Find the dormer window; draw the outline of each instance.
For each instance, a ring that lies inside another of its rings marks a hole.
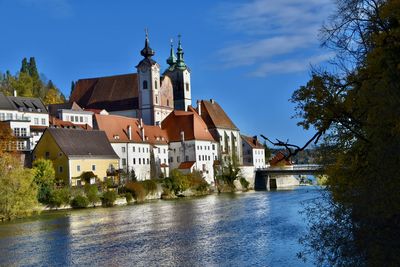
[[[144,80],[143,83],[143,89],[148,89],[148,84],[147,80]]]

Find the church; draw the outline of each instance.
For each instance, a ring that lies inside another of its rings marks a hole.
[[[75,102],[81,107],[85,109],[96,110],[107,110],[110,114],[142,119],[145,124],[150,125],[160,125],[163,120],[174,110],[180,110],[187,111],[188,107],[192,105],[191,94],[190,70],[184,60],[184,54],[180,38],[179,39],[176,55],[171,42],[170,56],[167,60],[169,67],[161,74],[160,65],[152,58],[156,53],[150,46],[148,33],[146,32],[145,44],[140,53],[144,58],[136,65],[137,72],[128,74],[119,75],[104,77],[81,79],[76,82],[69,100],[71,103]]]

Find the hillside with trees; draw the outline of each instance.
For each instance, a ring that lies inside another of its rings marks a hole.
[[[55,85],[51,80],[47,80],[43,74],[40,75],[37,67],[35,58],[31,57],[28,61],[25,57],[22,61],[20,71],[14,75],[8,70],[4,73],[0,73],[0,91],[6,95],[13,95],[15,90],[18,96],[29,97],[37,97],[42,99],[45,104],[50,104],[63,103],[65,100],[65,96],[61,92]]]

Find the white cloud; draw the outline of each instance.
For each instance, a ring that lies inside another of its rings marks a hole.
[[[226,3],[218,7],[219,20],[223,27],[236,35],[239,35],[241,40],[250,38],[250,42],[238,41],[221,49],[218,53],[224,66],[230,68],[254,65],[258,70],[254,73],[258,76],[263,76],[272,70],[273,73],[282,72],[287,73],[307,69],[309,59],[318,58],[321,51],[315,51],[319,44],[318,35],[318,31],[324,21],[328,16],[332,10],[332,0],[255,0],[247,1],[243,0],[243,3],[237,4]],[[289,57],[297,58],[297,60],[280,60],[280,58],[287,58]]]

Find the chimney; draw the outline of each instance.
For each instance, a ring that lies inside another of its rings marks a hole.
[[[143,127],[143,121],[141,117],[139,120],[139,125],[142,129]]]
[[[13,92],[14,97],[17,97],[17,91],[15,89]]]
[[[132,140],[132,129],[131,125],[128,125],[127,131],[129,140]]]
[[[214,99],[210,99],[211,104],[214,104],[215,100],[214,102]]]
[[[181,131],[180,133],[181,137],[181,141],[184,142],[185,140],[185,138],[184,131]]]
[[[199,116],[201,116],[201,101],[199,100],[197,100],[197,107]]]
[[[145,132],[144,127],[141,127],[141,133],[142,141],[145,141]]]
[[[254,145],[257,145],[257,136],[253,136],[253,141]]]

